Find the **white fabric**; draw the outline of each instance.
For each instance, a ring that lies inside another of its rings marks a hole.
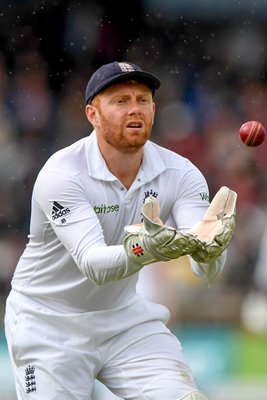
[[[209,399],[200,392],[195,392],[193,393],[192,393],[188,395],[182,399],[179,400],[207,400]]]
[[[8,298],[5,320],[6,335],[16,378],[18,400],[26,399],[53,400],[90,400],[94,380],[96,376],[123,399],[153,400],[182,398],[197,389],[178,340],[165,328],[170,314],[164,306],[148,302],[136,295],[137,266],[128,260],[122,244],[125,235],[124,226],[142,222],[141,209],[145,199],[151,194],[157,197],[161,206],[162,222],[173,221],[174,227],[186,233],[203,216],[208,207],[208,189],[204,177],[192,163],[184,158],[151,142],[145,144],[142,165],[130,189],[126,190],[118,179],[110,173],[98,149],[95,132],[91,135],[56,153],[47,162],[39,174],[33,190],[31,224],[28,244],[18,263],[12,282],[12,290]],[[213,266],[193,265],[193,271],[201,276],[218,274],[223,267],[224,258],[220,257]],[[27,389],[33,391],[26,395]]]
[[[200,171],[188,160],[151,142],[146,142],[142,165],[130,189],[126,190],[118,179],[110,173],[99,151],[94,131],[91,135],[56,153],[49,159],[39,174],[33,192],[31,225],[28,245],[17,266],[12,283],[14,290],[25,294],[45,305],[62,312],[85,312],[112,308],[126,303],[130,297],[134,295],[138,274],[133,274],[138,267],[127,260],[122,244],[124,236],[124,226],[141,222],[141,208],[146,197],[151,193],[157,196],[161,207],[161,219],[165,222],[171,218],[179,230],[187,231],[202,218],[208,206],[208,190],[206,182]],[[223,256],[216,261],[216,274],[223,268]],[[194,266],[194,272],[202,277],[204,269]]]
[[[220,257],[216,260],[207,264],[208,263],[203,263],[197,262],[191,257],[189,257],[193,273],[204,280],[205,281],[209,284],[213,282],[221,272],[225,264],[227,256],[227,249],[221,253]]]
[[[7,301],[6,330],[12,362],[18,364],[15,370],[18,400],[36,399],[41,400],[91,400],[95,378],[99,379],[108,388],[121,399],[157,400],[182,398],[189,393],[197,390],[195,381],[184,357],[180,342],[165,326],[169,316],[168,309],[143,300],[137,295],[123,306],[108,310],[77,314],[63,314],[42,306],[35,302],[28,306],[24,295],[13,292]],[[30,367],[33,372],[26,375],[26,369]],[[25,392],[32,389],[31,393]]]

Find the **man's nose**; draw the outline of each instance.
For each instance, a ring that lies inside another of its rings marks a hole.
[[[128,110],[129,114],[136,114],[134,113],[140,114],[141,112],[141,107],[138,101],[134,100],[132,100],[129,104],[129,108]]]

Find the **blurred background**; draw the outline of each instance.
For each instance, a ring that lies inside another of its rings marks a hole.
[[[160,265],[143,269],[138,288],[145,296],[168,306],[172,314],[169,326],[181,340],[199,386],[214,400],[267,400],[267,141],[259,147],[248,148],[240,142],[238,135],[239,128],[246,120],[257,120],[267,127],[267,41],[267,0],[226,0],[219,2],[212,0],[140,0],[131,1],[75,0],[35,0],[13,1],[1,0],[0,9],[0,396],[1,400],[15,400],[14,384],[3,331],[3,320],[5,301],[10,289],[10,281],[17,261],[28,239],[31,191],[37,174],[49,156],[57,150],[89,134],[91,129],[84,115],[84,90],[91,73],[102,64],[113,61],[131,61],[160,77],[163,86],[156,95],[157,115],[153,136],[154,141],[189,158],[202,170],[209,184],[211,198],[223,184],[238,192],[236,232],[230,245],[227,264],[221,277],[209,287],[194,276],[188,266],[171,262],[164,268]],[[115,398],[98,383],[95,390],[95,399],[107,400]]]

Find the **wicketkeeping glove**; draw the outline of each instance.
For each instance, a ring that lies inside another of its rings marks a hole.
[[[160,207],[157,199],[151,196],[146,199],[146,202],[142,208],[142,212],[144,224],[138,225],[131,225],[124,227],[127,234],[124,240],[124,247],[129,258],[135,263],[141,265],[145,265],[159,261],[167,261],[178,258],[183,255],[194,253],[199,249],[200,249],[202,244],[195,234],[187,233],[182,233],[171,227],[165,227],[160,219]]]
[[[235,230],[235,223],[236,205],[237,193],[224,186],[223,186],[215,195],[202,221],[200,221],[191,229],[190,233],[194,234],[202,243],[201,248],[191,254],[193,259],[199,262],[207,263],[215,260],[228,246]]]
[[[160,218],[160,209],[158,201],[152,196],[148,197],[142,209],[144,224],[136,225],[131,225],[124,227],[127,234],[124,240],[124,245],[127,255],[133,262],[142,266],[159,261],[167,261],[171,259],[175,259],[187,254],[192,256],[193,259],[199,262],[206,263],[214,261],[225,249],[229,244],[234,232],[235,226],[235,214],[237,194],[233,191],[226,187],[222,187],[216,194],[204,216],[203,220],[198,222],[189,232],[183,233],[171,227],[164,226]]]

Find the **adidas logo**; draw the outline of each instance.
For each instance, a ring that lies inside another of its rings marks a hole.
[[[53,202],[52,213],[52,220],[58,219],[59,218],[71,212],[69,208],[66,208],[59,204],[59,203],[55,201]]]

